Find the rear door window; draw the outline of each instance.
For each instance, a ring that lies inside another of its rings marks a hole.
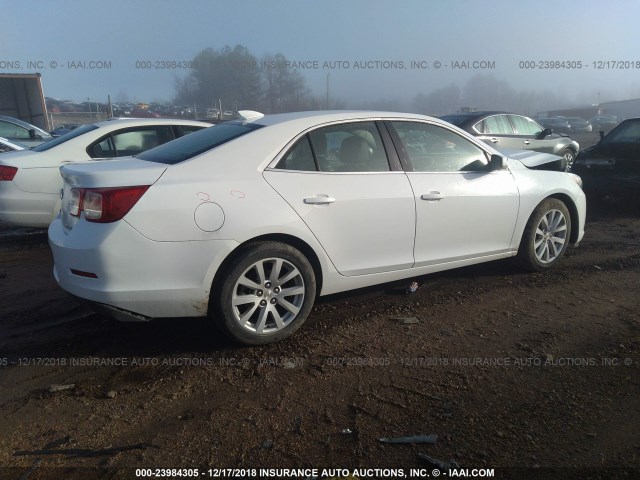
[[[354,122],[333,125],[316,129],[303,137],[289,150],[275,168],[293,170],[316,170],[324,172],[348,172],[353,173],[390,171],[389,163],[383,142],[375,122]]]
[[[129,156],[138,154],[167,142],[173,139],[173,135],[169,126],[159,127],[143,128],[112,134],[117,154],[117,156]]]
[[[174,138],[171,126],[153,126],[129,128],[118,130],[99,140],[88,147],[87,152],[93,158],[106,158],[130,156],[136,155],[140,153],[170,141]]]
[[[489,134],[502,135],[514,135],[514,130],[506,115],[494,115],[483,120],[483,130],[481,133]]]

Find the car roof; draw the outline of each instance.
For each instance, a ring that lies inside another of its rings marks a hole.
[[[354,120],[394,119],[439,120],[432,117],[418,114],[380,111],[346,110],[336,110],[334,111],[308,111],[266,115],[263,117],[245,121],[236,121],[242,123],[252,123],[258,125],[269,126],[281,124],[288,124],[293,127],[303,129],[326,123]]]
[[[106,126],[111,127],[115,125],[124,126],[132,126],[132,127],[158,124],[159,125],[164,125],[168,124],[177,125],[212,126],[212,124],[207,122],[187,119],[161,118],[114,118],[94,123],[95,126],[101,127]]]
[[[471,118],[493,115],[501,114],[520,115],[512,112],[500,111],[477,111],[475,112],[468,112],[448,114],[442,116],[465,116]]]
[[[444,115],[441,117],[444,121],[448,118],[456,118],[456,125],[464,129],[474,124],[480,120],[480,119],[494,115],[515,115],[524,116],[513,112],[499,111],[477,111],[475,112],[468,112]]]

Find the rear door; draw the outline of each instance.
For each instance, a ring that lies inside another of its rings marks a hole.
[[[522,149],[522,139],[516,132],[507,114],[496,114],[487,117],[474,125],[473,129],[478,133],[477,137],[484,142],[490,145],[497,150],[505,150]]]
[[[411,268],[413,264],[413,249],[415,230],[415,204],[410,184],[395,156],[390,161],[382,137],[387,131],[381,132],[373,121],[343,123],[319,128],[301,136],[272,168],[265,170],[264,177],[298,214],[318,240],[338,271],[346,277]]]
[[[532,120],[526,117],[518,115],[509,115],[509,117],[522,142],[520,149],[529,150],[554,154],[554,149],[558,142],[557,138],[541,137],[543,128]]]

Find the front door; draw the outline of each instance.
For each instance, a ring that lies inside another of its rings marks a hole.
[[[415,195],[416,209],[416,236],[414,254],[416,267],[447,263],[501,253],[509,250],[518,214],[519,199],[515,181],[508,169],[489,172],[487,154],[481,148],[459,134],[441,126],[424,122],[392,121],[388,124],[395,133],[394,138],[412,170],[406,172]]]

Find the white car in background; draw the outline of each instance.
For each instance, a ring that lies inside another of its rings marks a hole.
[[[54,276],[61,287],[73,294],[101,305],[117,317],[142,320],[158,317],[210,316],[231,338],[246,344],[264,344],[285,338],[301,326],[312,307],[315,297],[516,255],[529,270],[542,270],[557,264],[569,245],[580,241],[584,232],[586,204],[579,177],[570,173],[542,170],[545,162],[556,162],[560,157],[538,152],[516,152],[517,159],[504,157],[486,144],[445,121],[413,114],[339,111],[284,114],[223,123],[121,161],[65,165],[62,210],[48,230],[55,263]]]
[[[81,162],[134,155],[197,130],[211,126],[209,123],[187,120],[167,119],[114,119],[81,126],[62,136],[55,138],[30,149],[2,154],[0,158],[0,221],[19,226],[47,228],[60,209],[60,194],[62,186],[62,178],[59,171],[61,165],[72,162]]]

